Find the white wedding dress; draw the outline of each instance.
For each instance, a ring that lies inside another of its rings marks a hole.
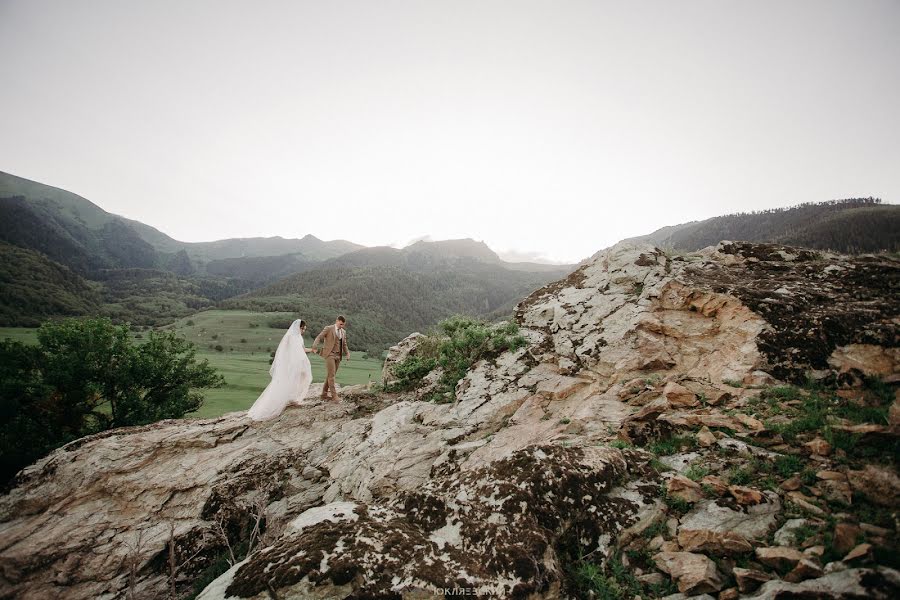
[[[271,419],[280,415],[289,403],[298,403],[305,398],[312,381],[311,364],[306,354],[304,342],[300,329],[300,318],[292,323],[279,344],[270,371],[271,381],[247,413],[250,418],[256,421]]]

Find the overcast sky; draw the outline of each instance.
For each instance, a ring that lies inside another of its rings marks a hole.
[[[896,204],[900,193],[900,0],[549,2],[464,0],[391,2],[0,0],[0,169],[72,191],[111,211],[149,224],[185,242],[256,236],[342,238],[368,245],[401,244],[418,237],[480,239],[496,249],[536,253],[553,260],[576,261],[620,240],[667,225],[734,212],[871,194]]]

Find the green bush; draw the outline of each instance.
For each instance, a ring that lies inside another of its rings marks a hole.
[[[443,371],[437,387],[430,399],[440,402],[454,400],[456,386],[474,364],[480,360],[497,356],[508,350],[516,350],[525,345],[525,339],[519,333],[518,326],[514,323],[492,325],[469,317],[457,316],[439,322],[437,333],[419,340],[415,354],[392,368],[400,381],[390,389],[398,390],[409,389],[415,386],[438,365]]]
[[[196,362],[194,345],[172,333],[151,332],[140,346],[130,343],[128,326],[115,326],[109,319],[90,319],[71,319],[44,324],[38,332],[38,346],[31,346],[9,341],[0,342],[0,476],[6,481],[21,468],[54,448],[85,435],[116,427],[144,424],[167,418],[178,418],[201,407],[204,398],[195,390],[220,386],[223,380],[206,361]]]
[[[437,366],[437,359],[430,357],[411,356],[394,367],[393,372],[399,381],[391,387],[394,389],[399,390],[411,389]]]

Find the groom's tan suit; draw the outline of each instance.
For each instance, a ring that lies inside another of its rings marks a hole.
[[[325,327],[315,339],[312,345],[314,350],[320,342],[324,345],[318,352],[326,361],[326,379],[322,393],[322,398],[326,397],[330,389],[333,400],[338,398],[334,379],[343,356],[349,357],[349,349],[347,341],[347,333],[346,328],[338,332],[336,326],[333,324]]]

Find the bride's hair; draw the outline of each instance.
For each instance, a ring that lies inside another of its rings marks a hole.
[[[299,327],[301,329],[305,327],[307,325],[305,320],[300,320]]]

